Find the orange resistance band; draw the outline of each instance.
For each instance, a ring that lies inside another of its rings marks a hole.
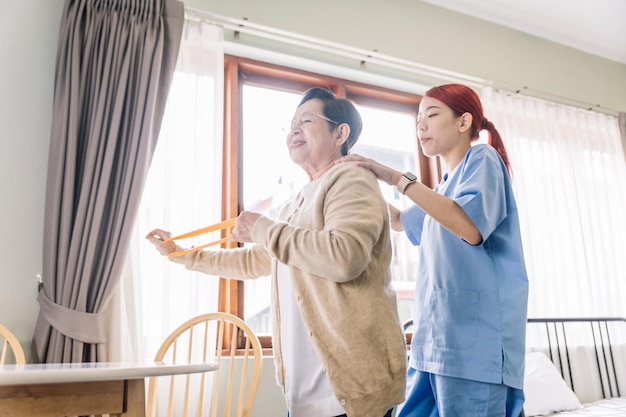
[[[231,218],[204,228],[199,229],[166,239],[165,242],[193,237],[205,234],[215,231],[227,229],[233,227],[236,221],[236,218]],[[167,257],[175,257],[180,255],[197,251],[207,247],[224,243],[229,241],[228,236],[203,245],[193,247],[188,249],[170,253]]]

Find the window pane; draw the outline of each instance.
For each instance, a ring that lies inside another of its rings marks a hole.
[[[294,193],[298,191],[308,180],[303,170],[290,160],[286,146],[286,134],[280,128],[291,120],[301,97],[297,94],[248,85],[244,85],[242,97],[243,119],[243,191],[244,207],[249,210],[258,211],[274,216],[272,209],[276,209]],[[352,151],[405,171],[417,172],[415,125],[413,114],[388,111],[382,109],[357,105],[364,122],[364,131]],[[416,268],[416,248],[411,245],[404,233],[392,233],[394,256],[392,263],[392,275],[398,294],[398,306],[402,322],[412,316],[413,285]],[[270,303],[270,279],[266,277],[261,279],[246,281],[244,299],[245,319],[258,334],[271,334]],[[388,202],[400,208],[406,207],[410,202],[393,187],[381,183],[381,189]]]
[[[410,171],[419,175],[419,170],[416,164],[417,139],[415,133],[415,118],[414,114],[388,111],[381,109],[356,105],[363,119],[363,132],[352,152],[374,159],[402,171]],[[392,232],[392,242],[394,254],[391,266],[392,280],[398,296],[398,308],[401,321],[403,322],[412,317],[414,285],[417,268],[417,252],[419,248],[411,244],[404,232]],[[381,182],[381,189],[387,201],[396,207],[403,209],[409,206],[410,200],[398,192],[397,188]]]

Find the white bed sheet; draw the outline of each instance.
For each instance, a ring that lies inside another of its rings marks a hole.
[[[545,416],[568,417],[626,417],[626,397],[603,399],[594,402],[583,404],[583,407],[577,410],[560,412],[556,413],[548,414]]]

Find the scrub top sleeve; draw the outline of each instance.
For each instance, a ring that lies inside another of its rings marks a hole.
[[[420,245],[424,219],[426,214],[419,206],[414,205],[400,213],[400,220],[407,236],[413,245]]]
[[[467,161],[458,184],[455,190],[454,200],[468,215],[480,232],[484,243],[506,216],[506,200],[505,183],[508,179],[505,166],[496,151],[490,145],[484,145],[478,149],[474,149]]]

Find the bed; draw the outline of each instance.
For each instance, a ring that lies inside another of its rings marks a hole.
[[[626,318],[534,318],[528,319],[527,334],[526,368],[524,388],[526,399],[524,409],[524,416],[583,417],[626,417]]]

